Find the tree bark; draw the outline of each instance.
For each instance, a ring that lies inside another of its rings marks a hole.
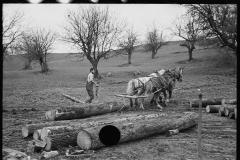
[[[78,120],[68,120],[64,121],[56,121],[43,123],[31,124],[23,125],[22,130],[22,136],[25,138],[33,135],[34,131],[38,130],[39,129],[43,129],[41,128],[46,127],[53,126],[62,125],[66,124],[67,125],[71,123],[79,121],[78,122],[80,121]]]
[[[223,106],[221,105],[207,105],[206,108],[206,112],[209,113],[218,113],[219,107]]]
[[[54,109],[49,111],[47,111],[45,115],[47,120],[53,120],[55,121],[60,120],[64,120],[79,119],[88,117],[93,116],[109,113],[118,111],[119,110],[123,107],[124,103],[119,103],[115,101],[111,102],[106,102],[101,104],[97,104],[93,105],[93,104],[86,105],[82,107],[70,107]]]
[[[68,147],[69,145],[73,146],[77,146],[77,140],[76,142],[78,134],[79,131],[75,131],[77,132],[69,132],[61,134],[51,136],[47,137],[44,138],[44,142],[46,142],[47,143],[45,147],[45,150],[48,151],[61,148],[64,147]]]
[[[228,116],[230,112],[234,112],[234,110],[236,107],[236,105],[226,105],[225,103],[224,108],[224,112],[225,116]]]
[[[208,105],[221,105],[222,98],[214,98],[212,99],[202,99],[202,107],[206,107]],[[193,99],[191,100],[190,101],[190,107],[199,107],[199,99]]]
[[[156,53],[153,49],[151,58],[154,59],[157,52]]]
[[[134,140],[149,136],[151,135],[163,133],[169,130],[178,128],[180,130],[186,129],[197,125],[198,114],[193,112],[185,112],[182,114],[176,114],[172,116],[165,117],[149,120],[142,121],[133,123],[125,122],[127,123],[119,123],[113,126],[116,127],[120,132],[120,139],[118,143]],[[83,130],[81,130],[78,134],[77,139],[77,145],[83,149],[95,149],[106,146],[100,141],[99,134],[100,132],[103,127],[94,127]],[[115,137],[115,134],[110,135]]]
[[[192,61],[193,59],[192,55],[193,49],[188,49],[189,57],[188,61]]]
[[[131,64],[131,57],[132,53],[128,53],[128,64]]]
[[[94,121],[82,123],[78,122],[69,123],[69,125],[57,126],[46,127],[42,128],[41,133],[41,138],[43,141],[44,137],[55,135],[58,134],[68,133],[66,132],[72,132],[78,130],[84,129],[97,126],[101,126],[105,125],[110,124],[120,123],[128,121],[146,120],[155,118],[159,117],[166,116],[166,114],[152,114],[148,115],[140,115],[129,117],[122,117],[116,118],[114,117],[106,120]]]

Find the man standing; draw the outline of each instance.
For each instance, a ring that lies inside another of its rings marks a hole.
[[[90,70],[90,72],[87,78],[86,89],[88,93],[89,97],[90,98],[86,100],[85,103],[91,103],[94,98],[93,88],[93,84],[97,85],[95,86],[98,87],[97,81],[96,83],[94,80],[94,75],[95,71],[92,67]]]

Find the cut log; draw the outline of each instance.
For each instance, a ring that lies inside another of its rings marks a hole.
[[[37,129],[39,130],[35,130],[33,134],[33,139],[36,140],[40,140],[41,138],[41,130],[43,129]]]
[[[225,104],[223,105],[224,107],[224,112],[225,116],[229,116],[230,111],[231,112],[234,112],[234,110],[236,107],[236,105],[229,105]]]
[[[237,118],[237,108],[235,108],[234,111],[235,116],[234,116],[236,120]]]
[[[115,102],[107,102],[100,104],[90,104],[83,107],[68,107],[55,109],[48,111],[47,111],[45,115],[48,120],[56,120],[54,121],[60,120],[64,120],[79,119],[88,117],[93,116],[109,113],[117,111],[121,109],[124,104],[125,103],[122,103],[114,101]]]
[[[44,140],[44,137],[50,136],[58,134],[62,134],[64,133],[71,132],[82,129],[98,126],[109,125],[109,124],[120,123],[128,121],[133,121],[146,120],[155,118],[160,117],[167,116],[167,114],[160,113],[158,114],[140,115],[135,116],[131,117],[115,117],[105,120],[98,121],[94,121],[83,123],[71,123],[66,126],[67,125],[59,126],[44,127],[41,132],[41,139]]]
[[[218,113],[219,107],[223,105],[207,105],[206,108],[206,112],[209,113]]]
[[[61,125],[65,125],[63,124],[67,125],[71,123],[77,122],[80,120],[67,120],[65,121],[57,121],[42,123],[31,124],[27,124],[22,126],[22,136],[25,138],[29,136],[32,136],[34,132],[35,131],[39,129],[42,129],[44,127],[54,126]]]
[[[218,113],[220,115],[218,116],[225,117],[224,108],[224,106],[220,106],[219,109]]]
[[[234,112],[230,112],[228,116],[230,119],[235,119],[235,113]]]
[[[85,104],[86,103],[74,97],[70,96],[66,94],[63,94],[63,96],[75,102],[81,103]]]
[[[142,121],[137,121],[134,123],[120,123],[113,125],[107,127],[116,128],[117,128],[120,133],[120,140],[115,143],[120,143],[128,141],[134,140],[152,135],[157,134],[163,133],[169,130],[171,130],[177,128],[181,131],[181,130],[189,128],[197,125],[198,114],[193,112],[183,112],[185,113],[181,114],[170,115],[166,117],[159,118]],[[82,149],[95,149],[106,146],[100,141],[101,135],[101,130],[105,128],[103,127],[91,127],[93,128],[88,128],[80,131],[78,134],[77,138],[77,142],[78,146]],[[113,134],[109,132],[104,132],[107,133],[103,135],[103,139],[107,137],[109,140],[109,138],[115,140],[119,135],[117,134]]]
[[[172,135],[176,135],[179,134],[179,130],[177,129],[173,130],[168,130],[166,133],[167,138],[168,137]]]
[[[49,136],[44,138],[44,142],[46,142],[45,150],[48,151],[64,147],[68,147],[69,145],[73,146],[77,146],[77,136],[79,131],[74,131],[76,132],[69,132],[61,134]]]
[[[48,159],[56,156],[60,154],[59,153],[58,151],[54,151],[46,152],[44,151],[42,154],[41,160],[42,159]]]
[[[222,98],[214,98],[212,99],[202,99],[202,107],[206,107],[208,105],[221,105]],[[199,107],[199,99],[192,99],[194,100],[190,100],[190,107],[195,107],[193,108]]]
[[[222,99],[222,105],[228,104],[232,105],[236,105],[237,104],[237,100],[235,99]]]

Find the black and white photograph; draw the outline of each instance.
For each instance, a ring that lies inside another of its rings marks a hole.
[[[120,3],[114,3],[104,4],[95,2],[91,3],[69,3],[65,0],[58,3],[41,3],[35,0],[30,3],[2,3],[2,48],[3,52],[2,91],[2,159],[7,160],[40,160],[44,159],[55,160],[202,160],[236,160],[237,154],[237,4],[179,4],[175,3],[157,4],[128,3],[124,0]]]

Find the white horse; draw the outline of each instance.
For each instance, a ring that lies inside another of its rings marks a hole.
[[[157,70],[153,73],[152,73],[149,75],[147,76],[152,77],[158,77],[162,75],[163,75],[166,70],[167,69],[162,69],[158,71]]]
[[[139,77],[141,78],[132,79],[128,82],[127,89],[127,95],[131,96],[135,95],[138,96],[145,92],[145,86],[146,82],[147,82],[153,77]],[[133,107],[132,97],[131,99],[130,97],[130,106]],[[138,105],[137,98],[135,100],[135,106],[137,106]],[[143,110],[144,109],[142,105],[140,106]]]

